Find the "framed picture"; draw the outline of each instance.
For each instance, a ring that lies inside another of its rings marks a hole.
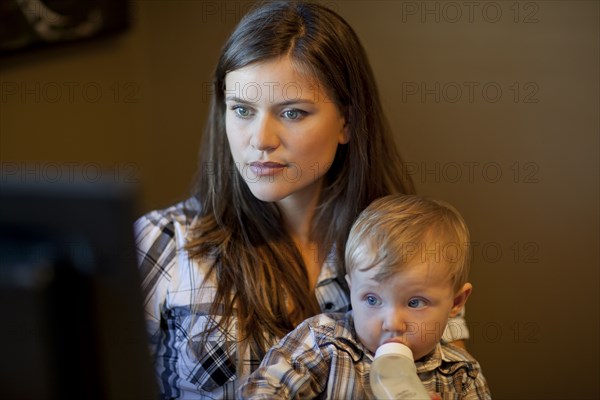
[[[1,0],[0,5],[0,55],[37,47],[41,47],[89,39],[118,32],[127,28],[129,24],[129,2],[122,0]]]

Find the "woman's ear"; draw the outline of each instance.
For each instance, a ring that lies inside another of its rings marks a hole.
[[[464,306],[466,302],[472,291],[472,287],[471,283],[466,283],[454,294],[453,306],[450,313],[450,317],[455,317],[461,310]]]
[[[346,144],[350,141],[351,137],[350,128],[350,111],[344,113],[343,120],[344,120],[344,124],[340,133],[339,144]]]
[[[347,144],[350,140],[350,126],[347,119],[344,119],[344,124],[340,133],[340,136],[338,142],[340,144]]]

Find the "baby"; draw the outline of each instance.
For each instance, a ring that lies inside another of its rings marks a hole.
[[[473,286],[467,282],[468,272],[469,233],[464,220],[454,208],[443,202],[410,195],[390,195],[375,201],[361,213],[350,231],[345,254],[346,279],[351,291],[352,310],[344,314],[323,314],[307,319],[268,352],[259,367],[245,382],[239,390],[240,398],[328,398],[333,399],[374,398],[369,383],[369,373],[375,351],[381,345],[388,342],[401,342],[412,350],[419,378],[435,399],[435,392],[445,398],[468,399],[490,399],[491,395],[478,362],[463,349],[444,342],[441,337],[450,317],[457,315],[465,305]]]

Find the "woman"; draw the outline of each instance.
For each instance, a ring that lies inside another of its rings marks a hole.
[[[375,199],[390,193],[414,193],[384,118],[375,82],[364,50],[350,26],[334,12],[317,4],[289,2],[270,2],[253,9],[243,18],[225,45],[215,71],[210,113],[202,144],[198,182],[194,197],[169,209],[151,212],[136,222],[136,230],[148,322],[161,393],[165,397],[233,397],[236,381],[257,367],[266,350],[302,320],[317,313],[346,311],[350,303],[344,276],[343,253],[348,232],[357,214]]]

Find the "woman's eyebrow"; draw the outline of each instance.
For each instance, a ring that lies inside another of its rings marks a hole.
[[[288,100],[272,104],[275,106],[286,106],[296,104],[315,104],[314,100],[307,98],[297,98]],[[230,95],[225,98],[225,102],[231,101],[246,104],[255,104],[257,101],[252,101],[246,100],[234,95]]]
[[[225,99],[225,101],[230,101],[242,103],[249,104],[253,103],[248,101],[247,101],[236,96],[227,96]]]

